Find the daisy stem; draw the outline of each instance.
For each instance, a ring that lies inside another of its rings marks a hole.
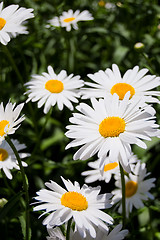
[[[46,118],[40,133],[38,136],[38,139],[34,149],[33,148],[32,156],[33,156],[39,146],[41,138],[45,129],[47,123],[51,115],[52,111],[52,109],[50,109],[46,116]]]
[[[66,240],[70,240],[70,232],[72,220],[72,217],[68,222],[67,226],[66,239]]]
[[[141,53],[143,57],[144,57],[148,64],[148,66],[147,67],[152,74],[155,74],[155,72],[152,66],[151,61],[146,53],[143,52]]]
[[[125,196],[125,184],[124,171],[122,166],[119,162],[120,170],[121,178],[122,192],[122,214],[123,220],[122,218],[123,224],[123,229],[125,227],[126,217],[126,206],[125,199],[126,201]]]
[[[15,195],[15,193],[13,189],[12,189],[8,183],[5,173],[2,171],[1,171],[4,182],[6,186],[10,192],[11,194]]]
[[[10,62],[11,63],[14,70],[17,76],[23,87],[25,86],[23,86],[24,82],[23,79],[18,69],[12,56],[10,52],[7,47],[8,46],[3,46],[4,51],[6,54]]]
[[[23,165],[22,164],[21,159],[19,155],[17,150],[9,137],[10,136],[6,136],[5,139],[12,149],[17,159],[20,169],[21,174],[22,176],[23,186],[25,193],[25,200],[26,204],[25,209],[26,216],[25,214],[26,220],[26,225],[25,240],[29,240],[29,229],[30,231],[29,226],[29,202],[28,185],[28,180],[26,175],[24,171]]]
[[[14,70],[22,86],[24,93],[26,90],[24,86],[24,81],[22,76],[18,69],[18,67],[17,67],[13,58],[8,48],[6,48],[8,47],[3,45],[4,52],[5,52],[10,62],[11,63]],[[36,123],[34,115],[34,112],[31,104],[29,103],[28,102],[29,109],[32,115],[33,122],[34,126],[37,131],[36,133],[38,134],[37,126]]]

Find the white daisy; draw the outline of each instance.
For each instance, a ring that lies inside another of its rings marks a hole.
[[[146,180],[143,180],[150,174],[146,172],[146,167],[145,163],[142,163],[142,165],[139,161],[135,166],[134,171],[134,175],[130,173],[128,177],[126,175],[125,178],[125,186],[126,206],[126,213],[127,217],[129,217],[129,213],[132,212],[133,206],[137,209],[142,208],[144,207],[143,200],[154,199],[154,197],[149,191],[149,190],[156,185],[153,183],[156,179],[155,178],[151,178]],[[120,189],[117,189],[111,192],[114,194],[113,200],[112,198],[114,204],[115,203],[119,202],[120,208],[119,206],[118,212],[122,214],[122,206],[121,202],[122,198],[121,181],[120,178],[116,180],[115,185]]]
[[[71,29],[71,25],[76,31],[78,28],[77,22],[82,21],[94,20],[93,19],[93,18],[89,11],[85,10],[81,12],[78,10],[77,9],[74,13],[71,9],[67,11],[69,12],[64,11],[60,17],[55,17],[52,19],[48,21],[52,26],[59,27],[66,27],[66,31],[70,31]]]
[[[147,102],[159,102],[159,100],[153,96],[160,96],[160,91],[152,91],[152,90],[160,85],[160,77],[156,77],[155,75],[145,75],[148,71],[149,70],[145,68],[140,70],[138,66],[136,66],[132,69],[127,70],[123,77],[121,77],[121,74],[117,65],[113,63],[112,68],[112,70],[108,68],[104,71],[100,70],[94,74],[88,74],[88,77],[96,83],[89,82],[85,82],[86,85],[90,86],[90,88],[86,88],[82,89],[81,93],[83,94],[82,98],[85,99],[93,97],[98,98],[104,98],[107,94],[111,94],[112,95],[116,92],[119,96],[120,100],[122,100],[127,92],[129,91],[131,95],[130,99],[134,101],[135,98],[140,97],[144,97],[144,101]]]
[[[114,3],[108,2],[105,4],[105,8],[109,10],[115,10],[116,9],[116,5]]]
[[[56,228],[51,229],[53,228],[49,229],[47,229],[49,236],[48,235],[47,240],[66,240],[66,238],[63,234],[60,228],[58,227],[54,227]],[[71,228],[70,240],[72,240],[72,239],[71,235],[73,234],[73,232]]]
[[[9,101],[5,108],[4,107],[2,102],[0,105],[0,144],[3,141],[6,135],[13,134],[19,127],[21,122],[25,119],[24,116],[24,115],[17,119],[24,105],[24,103],[17,105],[17,107],[14,106],[16,105],[15,103],[13,104],[10,102]]]
[[[0,146],[0,170],[1,168],[9,179],[12,179],[12,176],[10,170],[12,170],[14,168],[18,170],[20,169],[18,163],[18,162],[15,155],[13,151],[7,142],[4,140]],[[31,155],[27,153],[22,153],[18,151],[20,151],[25,149],[26,148],[25,144],[21,144],[17,141],[19,140],[14,140],[12,139],[13,144],[19,153],[19,155],[21,159],[27,157]],[[28,164],[22,161],[22,164],[25,168],[27,165]]]
[[[82,113],[74,113],[70,120],[73,125],[66,126],[70,130],[65,133],[67,137],[75,139],[65,147],[67,148],[83,145],[74,155],[74,160],[80,159],[83,160],[87,159],[91,157],[98,152],[98,158],[105,158],[109,153],[110,160],[114,161],[119,158],[119,160],[127,172],[128,170],[127,168],[128,164],[128,160],[131,154],[131,149],[130,145],[135,144],[142,148],[147,148],[146,144],[141,140],[151,140],[150,137],[160,135],[159,130],[157,130],[158,125],[156,124],[153,116],[147,112],[147,104],[146,108],[140,108],[143,104],[140,99],[135,99],[135,102],[130,102],[129,99],[129,91],[121,102],[118,98],[118,95],[108,96],[104,99],[97,100],[93,98],[91,99],[92,109],[88,104],[82,103],[76,108]]]
[[[112,224],[113,218],[107,214],[98,209],[104,209],[112,207],[110,199],[112,195],[108,193],[109,194],[103,194],[99,195],[101,188],[100,186],[95,188],[89,187],[84,184],[81,189],[78,182],[71,183],[68,179],[68,181],[62,178],[67,190],[61,187],[56,183],[52,181],[45,184],[50,190],[43,189],[36,193],[38,196],[34,198],[41,203],[43,203],[38,206],[34,207],[34,211],[44,210],[45,209],[47,213],[51,212],[51,214],[44,219],[43,224],[50,228],[61,225],[66,222],[73,217],[75,224],[75,231],[79,231],[79,232],[82,237],[86,237],[86,232],[89,232],[90,235],[95,238],[96,236],[96,232],[93,226],[93,224],[100,227],[100,225],[103,229],[108,231],[108,227],[107,224]]]
[[[104,159],[103,165],[101,165],[101,159],[99,159],[96,161],[87,163],[89,164],[87,165],[95,170],[90,170],[82,172],[81,176],[86,176],[85,181],[87,183],[91,183],[97,181],[105,181],[107,184],[111,179],[111,178],[113,174],[115,178],[120,176],[119,162],[118,160],[113,162],[112,160],[112,163],[108,157]],[[137,164],[137,158],[136,156],[132,154],[128,161],[128,164],[131,170],[132,171],[133,171],[135,164],[136,162]]]
[[[72,73],[68,77],[65,70],[62,70],[57,76],[55,73],[52,67],[48,65],[48,73],[44,72],[40,75],[32,75],[32,77],[31,81],[25,84],[29,90],[24,94],[28,94],[28,98],[27,102],[31,100],[33,102],[38,101],[38,108],[42,107],[42,105],[45,105],[44,109],[44,113],[47,113],[50,109],[53,106],[57,103],[59,110],[63,110],[63,104],[71,110],[73,110],[73,106],[71,102],[79,103],[78,102],[77,98],[79,97],[78,89],[83,86],[83,80],[80,80],[80,76],[74,76],[74,78]]]
[[[93,162],[89,162],[88,165],[90,167],[94,169],[95,170],[90,170],[82,172],[81,176],[88,176],[85,179],[86,184],[87,183],[91,183],[99,180],[100,181],[104,180],[107,184],[109,182],[112,176],[112,174],[118,174],[119,172],[119,165],[118,161],[112,162],[111,163],[108,157],[104,160],[103,172],[100,166],[101,164],[101,159],[99,159]]]
[[[27,34],[28,32],[26,27],[22,25],[24,21],[30,18],[33,18],[34,16],[33,12],[32,14],[33,8],[27,9],[23,7],[19,8],[19,5],[15,5],[13,4],[3,9],[3,2],[1,2],[0,5],[0,41],[3,45],[7,45],[11,38],[11,37],[15,37],[18,34]]]
[[[105,232],[100,229],[96,227],[96,238],[94,238],[96,240],[121,240],[125,238],[128,233],[128,230],[122,230],[121,232],[122,226],[121,224],[120,224],[116,226],[110,233],[106,231]],[[53,229],[48,229],[49,237],[47,237],[47,240],[66,240],[66,238],[63,234],[61,230],[57,227]],[[70,239],[73,240],[82,240],[82,239],[86,240],[90,240],[94,239],[88,234],[85,238],[82,238],[79,234],[79,232],[73,232],[71,229],[70,235]]]

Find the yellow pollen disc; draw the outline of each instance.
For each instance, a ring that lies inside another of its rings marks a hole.
[[[2,18],[0,18],[0,30],[5,26],[6,22],[6,20]]]
[[[130,181],[126,183],[125,188],[125,195],[127,198],[131,197],[137,192],[138,186],[137,182],[133,181]]]
[[[100,0],[98,3],[98,4],[100,7],[104,7],[106,3],[104,2],[106,1]]]
[[[118,137],[121,132],[122,134],[125,130],[125,122],[122,118],[116,117],[108,117],[106,118],[100,123],[99,128],[99,132],[104,138],[111,137]]]
[[[63,21],[67,23],[68,22],[70,22],[76,19],[73,17],[70,18],[67,18],[63,20]]]
[[[86,210],[88,207],[88,203],[86,199],[81,193],[75,192],[66,192],[66,193],[62,195],[61,200],[61,204],[65,206],[66,207],[73,209],[71,210],[81,211]]]
[[[5,134],[4,130],[7,124],[8,124],[8,128],[9,126],[9,122],[7,120],[4,120],[0,121],[0,136],[3,136]]]
[[[109,163],[104,166],[104,172],[111,170],[117,167],[118,165],[118,163],[116,162],[112,162],[114,163]]]
[[[61,81],[57,80],[50,80],[46,82],[45,87],[46,89],[52,93],[59,93],[63,91],[64,87],[63,83]]]
[[[110,92],[111,92],[112,95],[115,93],[118,95],[120,100],[123,100],[124,97],[127,92],[130,91],[130,100],[135,93],[135,89],[129,84],[125,83],[118,83],[116,84],[112,87]]]
[[[0,161],[5,161],[8,157],[8,152],[4,149],[0,148]]]

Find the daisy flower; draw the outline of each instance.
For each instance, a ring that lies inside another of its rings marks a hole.
[[[74,76],[74,78],[72,73],[68,77],[65,70],[62,70],[58,75],[56,74],[51,66],[48,66],[48,73],[44,72],[40,75],[32,75],[32,77],[31,81],[25,84],[29,90],[24,94],[28,94],[28,98],[27,102],[31,100],[33,102],[38,101],[38,108],[42,107],[44,104],[44,113],[46,114],[50,109],[53,106],[57,103],[59,110],[63,110],[63,104],[71,110],[73,110],[73,106],[71,102],[78,103],[77,97],[79,97],[78,89],[83,86],[83,80],[80,80],[80,76]]]
[[[74,160],[80,159],[85,160],[91,157],[98,152],[98,158],[104,158],[108,155],[108,156],[112,162],[119,158],[119,160],[126,171],[130,171],[127,168],[128,164],[128,160],[131,155],[131,144],[135,144],[142,148],[147,148],[146,144],[141,140],[151,140],[150,137],[160,135],[159,130],[157,130],[158,125],[156,124],[153,116],[147,112],[147,104],[146,108],[142,108],[142,99],[137,99],[133,102],[129,102],[130,93],[128,92],[125,96],[123,100],[120,101],[117,93],[112,96],[106,96],[106,98],[98,101],[94,98],[91,99],[92,107],[82,102],[76,109],[82,113],[73,113],[73,117],[70,118],[70,122],[73,124],[66,127],[69,130],[65,133],[67,137],[75,139],[65,147],[67,148],[83,145],[74,155]]]
[[[3,45],[7,45],[11,38],[12,37],[16,37],[17,34],[27,34],[28,32],[26,27],[22,25],[25,20],[35,17],[34,16],[33,12],[32,14],[33,8],[27,9],[23,7],[19,8],[19,5],[15,5],[13,4],[3,9],[3,2],[1,2],[0,5],[0,41]]]
[[[129,217],[129,213],[132,212],[133,206],[137,209],[142,208],[144,207],[143,200],[154,199],[154,197],[149,191],[151,188],[155,186],[154,181],[156,180],[155,178],[145,179],[150,173],[147,173],[145,163],[142,163],[142,165],[139,161],[135,166],[134,171],[134,176],[131,172],[128,177],[126,175],[125,178],[125,186],[126,206],[126,216]],[[119,178],[115,183],[116,187],[120,188],[113,191],[112,192],[114,196],[112,200],[114,204],[115,203],[119,202],[119,207],[118,212],[122,214],[122,205],[121,203],[122,197],[121,182]]]
[[[120,224],[116,226],[110,233],[105,231],[105,232],[100,229],[96,227],[96,238],[94,238],[96,240],[121,240],[125,238],[128,233],[128,230],[120,230],[122,229],[122,225]],[[53,229],[48,229],[49,237],[47,237],[47,240],[66,240],[66,238],[63,234],[61,230],[57,227]],[[82,240],[82,239],[82,237],[79,234],[79,232],[75,232],[75,234],[71,229],[70,238],[72,240]],[[90,240],[94,239],[88,234],[87,235],[84,239],[85,240]]]
[[[12,170],[14,168],[18,170],[20,169],[18,163],[16,159],[16,157],[13,151],[7,142],[4,140],[0,146],[0,169],[2,169],[7,177],[7,178],[12,179],[12,176],[10,170]],[[25,144],[21,144],[17,141],[19,140],[13,140],[12,138],[12,142],[17,150],[21,159],[30,156],[30,154],[26,153],[24,153],[18,152],[25,149],[26,148]],[[25,168],[27,165],[28,164],[22,161],[22,164]]]
[[[118,174],[119,172],[119,165],[118,161],[112,162],[111,163],[108,157],[106,158],[105,158],[104,162],[103,171],[100,166],[101,164],[101,159],[99,159],[93,162],[89,162],[88,165],[90,167],[94,169],[95,170],[90,170],[82,172],[81,176],[86,176],[85,181],[87,183],[91,183],[97,181],[102,181],[102,180],[106,182],[107,183],[111,180],[112,174]]]
[[[108,193],[109,194],[103,194],[99,195],[101,188],[100,186],[95,188],[89,187],[84,184],[81,189],[78,182],[71,183],[68,179],[68,181],[63,178],[62,179],[65,185],[66,189],[62,188],[56,183],[52,181],[45,184],[50,190],[43,189],[36,193],[38,196],[34,198],[39,201],[40,205],[33,208],[34,211],[44,210],[45,209],[47,213],[52,212],[44,219],[43,224],[48,226],[46,228],[52,228],[61,225],[66,222],[73,217],[75,224],[75,231],[79,231],[80,234],[83,238],[86,237],[86,231],[94,238],[96,237],[96,232],[93,226],[93,224],[100,227],[100,225],[103,229],[108,231],[108,227],[107,224],[112,224],[113,218],[107,214],[98,209],[104,209],[112,207],[110,197],[111,199],[112,195]]]
[[[111,162],[109,158],[107,158],[109,157],[105,158],[103,165],[101,167],[101,159],[95,160],[97,161],[90,162],[89,161],[88,166],[94,169],[95,170],[90,170],[82,172],[81,176],[86,176],[85,181],[87,183],[91,183],[97,181],[105,181],[107,184],[111,179],[112,175],[119,177],[120,175],[119,162],[117,158],[117,161]],[[128,164],[131,169],[131,171],[133,171],[135,164],[136,162],[137,164],[137,158],[136,156],[132,154],[128,162]]]
[[[25,119],[24,116],[24,115],[17,119],[24,105],[24,103],[17,105],[17,107],[14,106],[16,105],[15,103],[13,104],[10,102],[9,101],[5,108],[4,107],[2,102],[0,105],[0,143],[4,140],[5,136],[10,135],[8,134],[13,134],[19,127],[21,122]]]
[[[85,10],[81,12],[78,10],[77,9],[74,13],[71,9],[67,11],[69,12],[64,11],[60,17],[55,17],[52,19],[48,21],[52,26],[59,27],[65,27],[67,32],[71,30],[71,25],[76,31],[78,28],[77,22],[82,21],[94,20],[93,19],[93,18],[89,11]]]
[[[160,96],[160,91],[152,91],[152,90],[160,85],[160,77],[156,77],[155,75],[146,75],[147,71],[149,70],[145,68],[140,70],[138,66],[136,66],[132,69],[127,70],[123,77],[121,77],[121,74],[117,65],[113,63],[112,67],[112,71],[109,67],[104,71],[100,70],[94,74],[88,74],[89,78],[95,82],[85,82],[86,85],[90,87],[91,88],[83,88],[81,92],[82,94],[82,98],[85,99],[93,97],[98,98],[103,98],[108,94],[114,95],[112,94],[117,93],[121,101],[129,90],[130,94],[130,99],[134,101],[134,99],[139,97],[143,97],[145,102],[153,103],[158,102],[159,104],[159,100],[154,96]]]

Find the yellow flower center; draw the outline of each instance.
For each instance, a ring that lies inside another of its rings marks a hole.
[[[116,117],[108,117],[106,118],[100,123],[99,128],[99,132],[104,138],[111,137],[118,137],[121,132],[122,134],[125,130],[125,122],[122,118]]]
[[[72,21],[76,19],[73,17],[69,17],[71,18],[67,18],[63,20],[63,21],[67,23]]]
[[[59,93],[63,91],[64,87],[63,83],[61,81],[57,80],[50,80],[46,82],[45,87],[46,89],[52,93]]]
[[[65,206],[66,207],[73,209],[71,210],[81,211],[86,210],[88,207],[88,203],[86,199],[81,193],[75,192],[66,192],[66,193],[62,195],[61,200],[61,204]]]
[[[0,30],[5,26],[6,22],[6,20],[2,18],[0,18]]]
[[[106,3],[104,2],[106,1],[100,0],[98,3],[98,4],[100,7],[104,7]]]
[[[127,92],[130,91],[130,100],[135,93],[135,89],[129,84],[125,83],[118,83],[116,84],[112,87],[110,92],[111,92],[112,95],[115,93],[118,95],[120,100],[123,100],[124,97]]]
[[[0,148],[0,161],[5,161],[8,157],[8,152],[4,149]]]
[[[109,163],[104,166],[104,172],[111,170],[117,167],[118,165],[118,163],[116,162],[112,162],[114,163]]]
[[[5,134],[4,130],[7,124],[8,124],[8,128],[9,126],[9,121],[5,120],[1,120],[3,121],[0,121],[0,136],[3,136]]]
[[[133,181],[128,181],[125,185],[125,194],[127,198],[131,197],[137,192],[138,186],[137,182]]]

